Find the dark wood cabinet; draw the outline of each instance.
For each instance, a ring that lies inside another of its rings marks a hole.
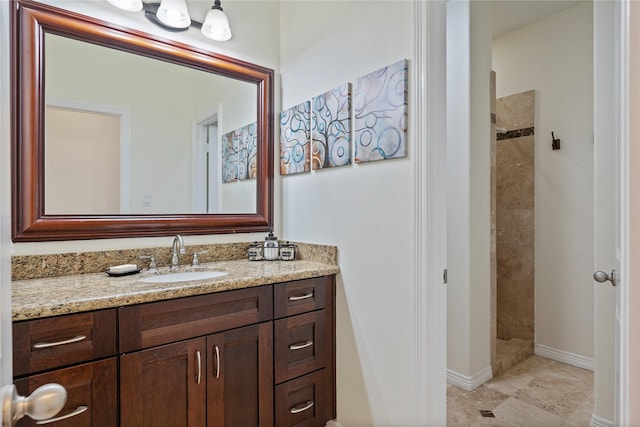
[[[327,421],[336,418],[335,383],[335,280],[333,276],[301,280],[274,285],[274,353],[275,375],[275,426],[280,427],[324,427]]]
[[[273,382],[272,323],[268,322],[228,331],[207,337],[208,365],[207,387],[208,393],[207,414],[208,426],[223,426],[227,427],[244,426],[248,427],[273,426]]]
[[[13,366],[14,376],[19,376],[115,355],[116,351],[116,309],[103,310],[13,323]]]
[[[206,338],[198,338],[157,347],[121,356],[120,375],[120,397],[121,425],[135,427],[182,426],[204,426],[206,418],[204,409],[206,405],[206,371],[204,366],[206,350]]]
[[[335,276],[322,277],[134,305],[112,309],[14,323],[14,374],[19,393],[26,396],[40,385],[50,382],[62,384],[69,391],[67,404],[57,417],[67,417],[52,424],[56,426],[137,427],[185,426],[258,427],[322,426],[336,416],[335,391]],[[36,425],[30,419],[23,419],[18,426]]]
[[[104,360],[77,365],[72,367],[54,370],[50,372],[29,376],[14,381],[19,395],[26,396],[42,385],[49,383],[59,383],[67,389],[67,401],[63,409],[54,417],[37,424],[34,420],[28,417],[22,418],[16,425],[20,427],[34,426],[46,423],[58,427],[113,427],[118,426],[117,369],[117,362],[115,356]]]
[[[121,356],[120,382],[121,386],[121,426],[142,427],[175,426],[273,426],[273,368],[271,355],[272,323],[261,323],[208,336],[187,340],[139,351]]]
[[[15,385],[19,394],[26,396],[42,385],[49,383],[59,383],[67,389],[67,401],[63,409],[54,417],[37,423],[68,427],[114,427],[118,425],[118,392],[116,334],[116,309],[110,309],[13,323],[13,352]],[[17,426],[36,426],[36,422],[27,417],[18,422]]]

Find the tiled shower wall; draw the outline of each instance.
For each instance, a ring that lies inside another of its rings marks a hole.
[[[496,245],[497,287],[496,333],[499,340],[518,338],[534,341],[534,239],[535,235],[534,150],[534,120],[535,92],[532,90],[498,99],[496,103],[496,125],[497,129],[495,179]],[[500,133],[500,128],[504,129],[507,133]]]

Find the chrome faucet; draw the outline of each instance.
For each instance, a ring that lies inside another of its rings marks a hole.
[[[172,246],[172,257],[170,269],[171,270],[177,269],[179,266],[179,254],[185,254],[186,252],[184,242],[182,236],[176,235],[174,238]]]

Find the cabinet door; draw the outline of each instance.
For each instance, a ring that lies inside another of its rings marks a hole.
[[[208,407],[207,412],[208,426],[247,427],[257,426],[266,427],[273,426],[273,380],[272,323],[262,323],[213,335],[207,337],[208,363]]]
[[[13,323],[13,362],[14,376],[18,376],[48,370],[116,355],[116,310],[103,310]]]
[[[330,324],[330,312],[325,309],[313,312],[279,319],[274,322],[274,329],[275,341],[274,345],[275,369],[275,379],[277,384],[328,366],[331,359],[331,330],[326,327]]]
[[[332,409],[332,402],[331,371],[324,369],[281,384],[276,387],[276,396],[275,415],[277,427],[323,427],[327,422],[335,417],[335,413]]]
[[[182,426],[197,427],[204,426],[206,421],[206,339],[202,337],[153,348],[121,356],[121,368],[120,372],[121,392],[120,400],[121,412],[121,426],[126,427],[141,427]]]
[[[18,393],[24,396],[30,395],[33,390],[46,383],[59,383],[67,389],[67,401],[63,409],[53,418],[37,422],[26,416],[19,421],[16,426],[23,427],[47,424],[58,427],[114,427],[118,426],[117,409],[117,366],[115,357],[104,360],[80,365],[28,377],[15,381]]]

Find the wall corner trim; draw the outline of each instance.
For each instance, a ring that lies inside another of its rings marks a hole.
[[[493,378],[491,366],[487,366],[471,376],[467,376],[448,369],[447,372],[447,382],[461,388],[467,391],[471,391]]]
[[[612,421],[602,418],[601,418],[594,414],[592,414],[590,425],[590,427],[614,427],[614,423]]]
[[[546,346],[539,344],[535,344],[534,349],[534,354],[544,357],[591,371],[595,371],[595,360],[591,358]]]

